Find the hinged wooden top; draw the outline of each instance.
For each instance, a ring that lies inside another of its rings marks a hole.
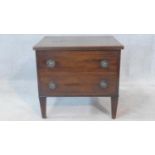
[[[118,41],[113,37],[111,36],[105,36],[97,35],[99,36],[93,35],[89,35],[79,36],[81,35],[73,36],[65,36],[61,35],[63,36],[52,36],[44,37],[38,44],[34,46],[34,50],[38,51],[39,50],[50,50],[55,49],[72,50],[120,50],[124,48],[124,46]]]

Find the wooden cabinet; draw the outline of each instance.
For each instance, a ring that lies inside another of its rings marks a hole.
[[[119,81],[120,59],[121,50],[123,47],[117,40],[110,36],[52,36],[43,38],[34,48],[36,53],[38,80],[39,95],[42,115],[43,118],[46,118],[46,97],[58,96],[88,96],[92,97],[96,96],[106,96],[111,97],[112,114],[112,118],[116,118],[117,105],[118,101],[119,89]]]

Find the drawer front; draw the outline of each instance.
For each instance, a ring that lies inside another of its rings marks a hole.
[[[38,51],[37,54],[37,62],[39,70],[43,70],[49,72],[104,72],[113,73],[117,71],[119,66],[119,52],[117,51],[110,52],[106,51],[105,52],[101,51],[68,51],[70,52],[64,51]]]
[[[118,82],[117,76],[113,74],[105,75],[101,73],[83,73],[85,72],[77,73],[54,73],[53,75],[44,72],[44,76],[42,75],[40,76],[39,83],[40,91],[40,96],[106,96],[115,94],[117,90],[117,80]]]

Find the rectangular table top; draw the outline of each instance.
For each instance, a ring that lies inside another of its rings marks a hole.
[[[89,49],[104,50],[120,50],[124,48],[123,45],[112,36],[94,35],[69,35],[58,35],[54,36],[48,36],[43,38],[38,44],[34,46],[34,50],[42,50],[59,49],[66,49],[73,50],[86,49],[91,48]]]

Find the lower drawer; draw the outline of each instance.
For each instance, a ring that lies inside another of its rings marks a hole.
[[[118,79],[116,75],[116,74],[103,75],[102,73],[55,73],[52,75],[48,75],[40,76],[39,81],[39,95],[42,96],[109,96],[115,94],[116,94],[118,85]]]

